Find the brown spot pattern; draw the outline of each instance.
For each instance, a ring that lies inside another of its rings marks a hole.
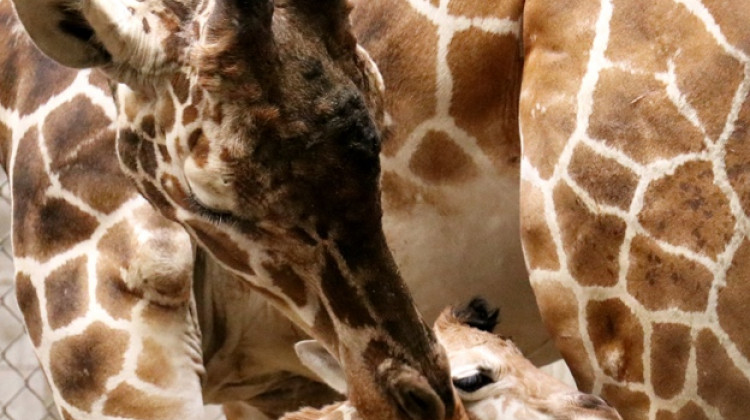
[[[88,308],[88,289],[87,256],[82,256],[68,262],[51,273],[45,280],[45,292],[47,307],[48,322],[51,328],[56,329],[63,327],[78,318],[85,315]]]
[[[726,287],[719,290],[717,311],[719,318],[719,322],[721,326],[745,357],[750,358],[750,325],[748,321],[748,302],[750,302],[750,242],[746,238],[736,253],[727,274]]]
[[[707,162],[689,162],[677,169],[674,174],[652,183],[645,194],[643,211],[639,215],[640,222],[655,238],[663,240],[675,245],[681,245],[712,258],[723,251],[733,234],[736,225],[727,199],[715,184],[711,164]]]
[[[579,389],[590,393],[594,383],[594,375],[593,368],[586,357],[582,357],[586,352],[581,336],[581,330],[578,320],[578,306],[575,294],[563,285],[556,282],[546,282],[542,283],[533,283],[534,291],[545,325],[553,338],[555,336],[555,344],[565,359],[575,378]]]
[[[182,120],[182,124],[184,125],[188,125],[195,121],[197,119],[198,115],[198,109],[193,105],[188,105],[183,111]]]
[[[156,153],[157,144],[150,142],[142,142],[139,150],[138,159],[141,164],[142,170],[152,178],[156,178],[156,172],[158,165]]]
[[[141,297],[130,291],[121,275],[121,269],[128,269],[134,255],[134,249],[137,243],[132,231],[132,227],[124,221],[110,228],[100,241],[97,247],[101,255],[97,263],[97,287],[96,291],[97,301],[114,319],[130,319],[133,308]]]
[[[243,273],[251,275],[255,274],[249,265],[249,255],[243,250],[226,234],[210,224],[199,220],[191,219],[186,222],[194,231],[197,238],[201,243],[205,249],[210,251],[217,259],[231,268]]]
[[[108,378],[118,373],[122,368],[124,360],[124,353],[128,344],[128,333],[112,329],[102,323],[98,322],[88,327],[82,334],[66,338],[53,344],[50,350],[50,366],[52,381],[60,392],[64,400],[75,407],[85,411],[89,411],[93,402],[103,395]]]
[[[618,207],[624,210],[629,208],[633,198],[638,181],[635,173],[612,159],[606,158],[597,154],[587,146],[581,145],[575,149],[568,171],[574,181],[598,202]]]
[[[321,291],[326,298],[331,309],[333,316],[338,320],[353,328],[360,328],[370,326],[375,326],[376,322],[366,306],[364,306],[362,297],[358,290],[352,283],[352,279],[346,277],[342,272],[338,264],[332,256],[326,253],[325,263],[321,273]]]
[[[721,28],[722,33],[727,39],[730,44],[744,51],[745,53],[750,54],[750,36],[748,33],[748,29],[745,23],[750,21],[750,9],[741,7],[737,7],[733,3],[720,0],[702,0],[702,4],[708,9],[710,14]]]
[[[613,69],[603,71],[593,97],[593,113],[590,120],[589,133],[593,138],[602,140],[609,145],[621,150],[636,161],[646,163],[663,158],[671,158],[683,153],[696,152],[704,150],[703,135],[685,119],[667,96],[665,86],[648,76],[634,75],[619,70]]]
[[[302,307],[307,304],[307,290],[305,282],[294,270],[289,264],[278,264],[264,263],[263,266],[268,272],[275,286],[279,287],[284,295],[291,299],[297,306]]]
[[[725,346],[710,330],[702,330],[698,336],[696,344],[698,373],[698,394],[707,402],[717,408],[724,418],[728,420],[750,419],[750,401],[747,397],[750,393],[750,382],[747,372],[743,372],[735,366],[726,353]]]
[[[601,396],[611,405],[616,409],[623,419],[634,420],[648,420],[648,415],[650,404],[649,396],[641,392],[633,391],[627,388],[608,384],[603,387]]]
[[[521,211],[521,234],[526,259],[531,269],[539,269],[558,270],[560,265],[555,245],[545,218],[544,198],[542,191],[525,181],[521,181],[520,205]]]
[[[160,131],[159,130],[159,134],[162,134],[166,132],[170,132],[174,126],[176,113],[174,104],[171,99],[166,99],[159,102],[156,113],[156,122]]]
[[[667,411],[661,410],[657,412],[656,420],[711,420],[695,402],[689,402],[676,413],[677,414]]]
[[[393,156],[404,144],[408,136],[416,126],[435,113],[436,103],[434,88],[437,82],[435,65],[414,66],[413,63],[437,63],[437,28],[405,2],[385,2],[367,1],[358,3],[352,12],[353,31],[358,34],[359,42],[368,50],[378,65],[390,94],[386,95],[385,102],[386,109],[395,119],[392,135],[384,139],[383,153],[388,156]],[[403,34],[420,34],[411,37],[410,42],[403,42]],[[398,15],[398,19],[391,18]]]
[[[479,172],[470,157],[443,132],[431,131],[425,135],[410,161],[409,166],[413,173],[428,183],[433,184],[442,184],[446,183],[453,184],[467,181],[476,176]]]
[[[39,347],[41,340],[43,331],[40,304],[36,289],[31,282],[31,278],[26,274],[20,272],[16,274],[16,282],[15,280],[17,302],[23,314],[26,328],[34,346]]]
[[[651,381],[655,392],[660,398],[669,399],[677,395],[683,388],[685,384],[686,372],[692,346],[691,330],[688,326],[677,324],[654,324],[651,340],[651,365],[652,371]]]
[[[144,381],[165,389],[175,381],[175,373],[167,351],[159,344],[152,339],[146,338],[143,342],[143,348],[142,352],[139,356],[136,371],[137,376]]]
[[[512,35],[500,36],[477,29],[470,29],[456,34],[449,45],[448,62],[454,81],[450,112],[455,118],[456,124],[478,139],[478,144],[491,159],[500,173],[515,175],[518,171],[520,159],[520,141],[518,129],[518,98],[520,89],[522,63],[520,53],[519,39]]]
[[[671,308],[676,308],[686,311],[701,312],[706,309],[713,278],[713,274],[705,267],[695,262],[682,257],[665,252],[653,241],[638,234],[632,241],[630,252],[630,265],[627,277],[628,292],[641,302],[648,310],[663,310]]]
[[[727,175],[732,186],[738,195],[744,211],[746,215],[750,216],[750,98],[746,98],[735,125],[735,129],[728,141],[725,150],[726,154],[725,160]]]
[[[622,301],[614,299],[603,301],[592,301],[588,303],[586,310],[587,330],[592,342],[600,368],[607,375],[619,381],[625,381],[642,383],[644,379],[643,357],[644,351],[644,335],[642,327],[632,312]]]
[[[122,171],[115,153],[115,132],[107,130],[102,132],[95,138],[78,146],[78,151],[74,158],[65,162],[53,162],[52,166],[57,172],[62,185],[93,208],[107,214],[116,210],[126,201],[138,193],[131,181]]]
[[[78,147],[81,143],[88,142],[97,137],[102,132],[106,130],[111,121],[100,107],[96,106],[84,94],[80,94],[49,113],[43,124],[43,130],[46,146],[49,151],[52,160],[62,167],[75,159]]]
[[[50,98],[63,92],[73,81],[78,71],[61,66],[45,56],[36,48],[32,46],[27,36],[23,35],[19,36],[12,35],[9,30],[0,39],[5,46],[14,45],[14,48],[3,48],[0,52],[0,85],[4,86],[0,91],[0,105],[7,108],[18,110],[21,116],[30,114],[40,106],[48,102]],[[7,19],[16,23],[15,18]]]
[[[179,413],[182,406],[182,402],[176,399],[171,399],[146,393],[135,388],[127,384],[122,384],[109,393],[103,409],[103,414],[110,416],[132,419],[143,420],[158,420],[173,417],[175,413]]]
[[[564,184],[559,184],[555,189],[553,198],[561,232],[570,272],[579,283],[586,286],[611,286],[617,283],[619,271],[619,262],[618,257],[621,245],[624,239],[626,227],[625,222],[613,216],[595,214],[589,211],[570,187]]]
[[[589,50],[593,41],[595,21],[598,11],[597,2],[583,2],[572,0],[550,2],[527,2],[524,7],[524,45],[526,49],[526,58],[524,66],[524,82],[519,111],[523,121],[522,128],[524,153],[543,178],[549,178],[568,139],[574,130],[577,95],[582,77],[585,73]],[[541,113],[537,106],[547,110]]]

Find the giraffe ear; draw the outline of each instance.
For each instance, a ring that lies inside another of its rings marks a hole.
[[[338,361],[316,340],[307,340],[296,343],[294,347],[296,352],[302,363],[317,375],[329,386],[341,394],[346,395],[347,391],[347,386],[345,376],[342,368]]]
[[[17,14],[28,34],[41,51],[54,60],[66,66],[77,68],[93,67],[105,64],[110,61],[110,55],[102,45],[94,40],[94,31],[84,17],[81,11],[76,8],[76,4],[63,2],[55,2],[43,0],[13,0]]]
[[[30,37],[45,54],[64,65],[76,68],[84,68],[112,64],[120,70],[132,70],[138,73],[153,72],[162,67],[172,55],[166,40],[171,33],[179,30],[193,14],[189,7],[196,1],[190,0],[171,1],[158,10],[153,9],[156,2],[135,2],[128,4],[123,0],[13,0],[19,17]],[[173,28],[167,29],[167,21]]]

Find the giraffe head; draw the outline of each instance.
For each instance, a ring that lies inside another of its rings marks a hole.
[[[450,361],[454,386],[472,420],[622,420],[619,414],[601,398],[580,392],[541,371],[525,358],[512,342],[491,333],[496,325],[499,311],[490,309],[484,299],[476,298],[463,307],[445,309],[435,323],[434,328],[440,342],[446,349]],[[295,348],[302,361],[314,371],[333,388],[345,394],[346,384],[335,361],[315,341],[304,341],[296,344]],[[358,420],[362,417],[348,401],[319,409],[305,409],[287,415],[281,420]]]
[[[446,348],[452,371],[453,383],[470,414],[477,419],[575,420],[621,420],[619,414],[601,398],[577,391],[535,367],[518,349],[512,342],[491,333],[497,321],[499,311],[490,309],[482,299],[475,299],[464,307],[444,310],[436,322],[434,328],[439,341]]]
[[[296,322],[321,341],[344,364],[352,400],[365,418],[394,419],[442,419],[461,415],[455,406],[445,354],[419,315],[397,271],[382,232],[379,187],[379,165],[382,81],[366,53],[358,47],[348,24],[349,5],[343,0],[14,0],[18,15],[40,49],[58,62],[73,67],[100,67],[111,79],[118,106],[118,154],[123,170],[131,176],[144,196],[165,215],[183,224],[192,236],[227,267],[245,278]]]

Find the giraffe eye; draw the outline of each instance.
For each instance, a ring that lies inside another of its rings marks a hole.
[[[490,384],[494,383],[494,379],[484,372],[479,371],[471,375],[459,378],[455,377],[452,380],[455,387],[462,391],[470,393],[474,392]]]

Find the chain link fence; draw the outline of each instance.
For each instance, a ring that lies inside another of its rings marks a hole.
[[[9,185],[5,174],[0,171],[0,420],[60,420],[44,374],[38,363],[30,340],[27,336],[23,323],[23,318],[17,304],[14,283],[10,228],[10,196]],[[220,420],[225,419],[219,407],[211,406],[206,409],[204,419],[209,420]]]

